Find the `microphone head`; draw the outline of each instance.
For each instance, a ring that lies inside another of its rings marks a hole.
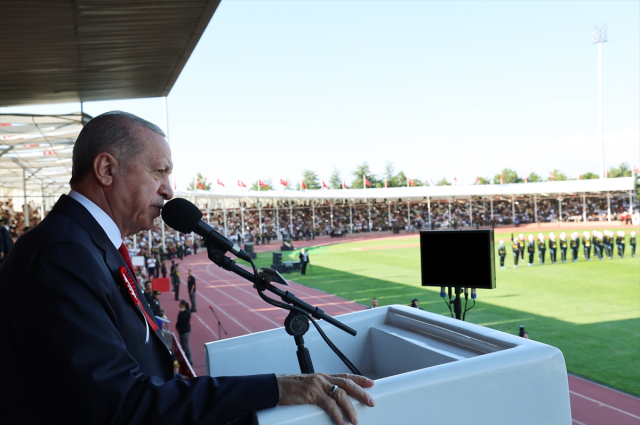
[[[182,233],[191,233],[200,221],[203,215],[199,208],[189,201],[182,198],[176,198],[165,203],[161,211],[162,218],[165,223],[172,228]]]

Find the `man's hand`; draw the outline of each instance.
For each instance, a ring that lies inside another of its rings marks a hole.
[[[374,386],[374,381],[362,376],[350,374],[341,374],[331,375],[317,373],[305,375],[286,375],[276,376],[279,388],[279,404],[283,405],[304,404],[316,404],[328,413],[338,425],[344,425],[343,416],[341,410],[342,409],[351,423],[355,425],[358,423],[357,415],[348,395],[371,407],[375,406],[375,400],[362,388],[369,388]],[[329,394],[335,384],[339,387],[330,398]]]

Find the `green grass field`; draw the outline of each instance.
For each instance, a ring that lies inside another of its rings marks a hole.
[[[495,240],[504,239],[507,249],[506,269],[500,269],[496,252],[497,289],[493,290],[479,290],[477,304],[467,315],[467,321],[517,335],[520,325],[524,325],[532,339],[558,347],[563,352],[569,372],[640,396],[640,292],[640,258],[631,258],[628,243],[625,258],[586,261],[582,256],[577,263],[538,265],[536,253],[536,266],[513,268],[511,250],[508,244],[509,234],[495,234]],[[313,270],[308,270],[307,275],[289,274],[284,276],[299,283],[369,305],[371,297],[377,297],[381,305],[398,304],[408,305],[413,297],[419,298],[422,309],[445,315],[449,312],[437,288],[421,288],[419,247],[405,247],[419,244],[417,235],[408,238],[346,243],[308,249]],[[271,252],[259,254],[257,265],[262,266],[271,264]],[[297,260],[298,251],[288,254]],[[463,254],[459,264],[464,267],[465,263]]]

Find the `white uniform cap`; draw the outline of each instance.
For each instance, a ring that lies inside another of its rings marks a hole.
[[[529,234],[528,237],[529,241],[533,241],[534,237],[532,234]]]

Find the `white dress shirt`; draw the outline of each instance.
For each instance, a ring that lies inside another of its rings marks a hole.
[[[77,201],[85,207],[103,229],[116,248],[119,249],[122,243],[122,239],[121,232],[112,218],[99,207],[83,195],[71,189],[69,196]]]

